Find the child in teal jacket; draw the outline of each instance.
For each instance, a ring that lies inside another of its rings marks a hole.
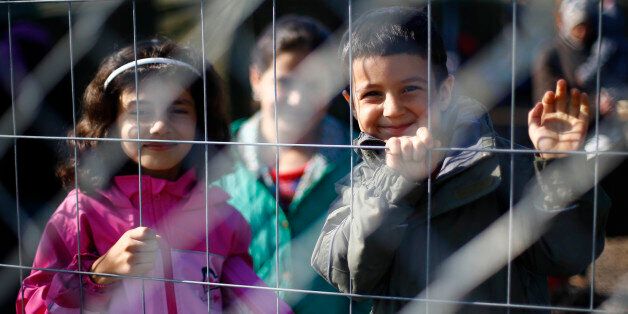
[[[271,287],[289,288],[319,291],[336,291],[333,287],[318,276],[309,265],[309,258],[329,207],[336,197],[335,183],[350,172],[350,150],[345,148],[293,147],[282,146],[279,150],[279,169],[275,169],[276,148],[272,146],[238,145],[234,149],[238,162],[233,172],[221,179],[220,186],[233,196],[229,203],[239,210],[252,226],[252,242],[250,252],[253,258],[255,271]],[[248,119],[235,122],[232,126],[235,141],[246,143],[267,143],[349,145],[352,135],[348,127],[326,114],[328,102],[324,85],[309,75],[304,75],[305,67],[312,67],[313,52],[325,42],[330,32],[316,20],[301,16],[284,16],[276,21],[276,67],[277,127],[275,123],[275,81],[273,55],[272,26],[268,27],[259,39],[252,53],[252,63],[250,67],[250,79],[255,100],[259,103],[261,109]],[[296,313],[320,313],[323,309],[329,313],[349,313],[349,297],[299,293],[281,293]],[[317,70],[325,71],[326,64],[315,63]],[[279,177],[279,199],[275,199],[277,184],[277,173]],[[276,126],[280,137],[275,136]],[[279,235],[275,236],[277,223]],[[361,311],[354,307],[354,313]]]

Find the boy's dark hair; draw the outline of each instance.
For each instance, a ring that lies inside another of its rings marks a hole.
[[[218,75],[210,64],[206,62],[203,70],[203,57],[197,54],[191,49],[183,47],[168,39],[158,38],[137,43],[137,59],[148,58],[171,58],[190,64],[201,73],[205,75],[206,80],[184,68],[169,64],[148,64],[137,67],[138,83],[141,90],[144,81],[153,78],[161,78],[183,84],[183,87],[188,88],[194,101],[197,118],[196,128],[197,140],[230,141],[229,122],[225,111],[222,83]],[[120,137],[113,127],[118,116],[118,107],[121,95],[126,90],[135,90],[135,67],[128,69],[116,76],[105,88],[104,83],[108,76],[117,68],[136,59],[133,45],[121,49],[104,59],[94,77],[85,90],[82,101],[81,115],[76,125],[75,137],[100,138]],[[66,189],[74,188],[76,168],[80,187],[85,193],[108,186],[113,175],[137,173],[137,166],[123,154],[119,141],[87,140],[69,140],[68,145],[68,156],[57,168],[57,174]],[[194,145],[183,162],[183,169],[189,168],[202,160],[204,150],[202,145]],[[97,160],[98,167],[87,167],[88,163],[88,159]],[[207,112],[203,108],[206,94]],[[202,167],[197,167],[197,173],[202,174]],[[78,163],[74,156],[74,148],[77,152]],[[70,130],[67,135],[74,136],[74,132]],[[222,149],[221,145],[209,149]]]
[[[351,31],[351,42],[349,42],[349,30],[344,34],[340,48],[341,59],[345,68],[349,66],[349,58],[350,50],[353,59],[372,56],[387,56],[397,54],[415,54],[427,59],[428,51],[428,17],[425,11],[406,7],[389,7],[372,10],[364,14],[353,23]],[[435,76],[437,87],[449,74],[446,66],[447,57],[442,38],[432,22],[431,31],[431,56],[432,70]]]
[[[310,17],[295,15],[286,15],[276,20],[276,32],[275,36],[276,44],[276,53],[291,52],[299,51],[310,52],[314,50],[324,42],[330,36],[330,31],[318,21]],[[272,24],[267,26],[260,37],[251,53],[251,65],[256,68],[259,72],[263,72],[270,67],[273,59],[273,29]]]

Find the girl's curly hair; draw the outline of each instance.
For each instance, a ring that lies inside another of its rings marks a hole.
[[[113,79],[105,88],[104,83],[108,76],[116,69],[125,64],[135,60],[134,46],[130,45],[112,54],[102,62],[95,76],[87,87],[83,95],[80,120],[76,124],[75,135],[72,129],[68,132],[69,136],[92,138],[92,140],[69,140],[65,160],[58,165],[57,174],[66,189],[74,188],[78,180],[81,190],[88,192],[108,186],[113,175],[137,173],[137,166],[122,151],[119,141],[103,140],[98,139],[119,137],[114,126],[118,115],[118,106],[122,92],[128,90],[135,90],[135,67],[125,70]],[[230,140],[229,123],[224,105],[224,97],[221,79],[208,62],[203,70],[203,57],[196,54],[192,49],[180,46],[171,40],[160,38],[136,43],[137,59],[150,58],[167,58],[179,60],[191,65],[205,76],[192,75],[190,70],[176,65],[166,64],[148,64],[137,67],[138,83],[150,77],[158,77],[165,80],[181,82],[188,88],[194,100],[197,117],[196,133],[197,140],[226,141]],[[192,149],[183,162],[186,169],[203,160],[203,145],[193,145]],[[223,145],[210,145],[210,156],[224,147]],[[203,167],[196,167],[199,174]],[[203,109],[206,100],[207,112]]]

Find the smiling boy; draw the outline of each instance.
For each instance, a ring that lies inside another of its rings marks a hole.
[[[431,68],[427,62],[427,16],[419,10],[395,7],[375,10],[365,14],[354,23],[351,35],[344,35],[342,58],[348,67],[350,50],[352,57],[352,93],[342,93],[352,107],[362,132],[355,142],[359,146],[385,146],[385,149],[360,149],[362,160],[353,170],[353,186],[344,186],[341,197],[331,209],[312,256],[312,267],[342,292],[410,298],[417,297],[437,275],[440,266],[509,210],[509,196],[516,202],[522,198],[526,184],[533,178],[540,182],[542,189],[531,189],[540,200],[524,210],[540,214],[552,211],[556,223],[531,246],[513,260],[510,272],[505,265],[488,276],[486,280],[464,295],[462,301],[479,302],[548,305],[546,279],[547,275],[577,273],[590,264],[593,226],[592,201],[585,197],[573,202],[580,195],[564,183],[562,174],[544,171],[551,160],[567,157],[562,151],[580,150],[586,134],[589,107],[586,95],[574,90],[568,93],[566,83],[559,80],[555,93],[550,91],[529,113],[529,135],[537,150],[553,152],[539,154],[535,161],[530,154],[514,154],[514,186],[510,189],[510,154],[495,152],[501,148],[510,148],[510,143],[496,135],[484,108],[474,100],[451,97],[455,78],[447,73],[445,52],[441,37],[433,27],[431,37]],[[407,305],[406,301],[375,298],[373,302],[373,312],[397,312]],[[600,205],[597,212],[596,255],[602,251],[606,208]],[[517,312],[518,308],[466,306],[461,312]],[[514,225],[513,241],[530,236],[527,226]],[[508,246],[508,233],[504,233],[498,247]],[[439,147],[464,148],[445,153]],[[428,177],[432,178],[428,203]],[[489,255],[496,252],[477,252]]]

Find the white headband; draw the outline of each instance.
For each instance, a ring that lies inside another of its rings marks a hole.
[[[105,90],[109,84],[114,78],[127,69],[134,68],[137,63],[138,67],[142,65],[149,64],[168,64],[180,66],[184,67],[190,70],[199,76],[201,76],[198,70],[191,65],[187,63],[178,60],[167,58],[145,58],[132,61],[121,66],[116,69],[109,75],[105,81],[104,86],[103,84]]]

